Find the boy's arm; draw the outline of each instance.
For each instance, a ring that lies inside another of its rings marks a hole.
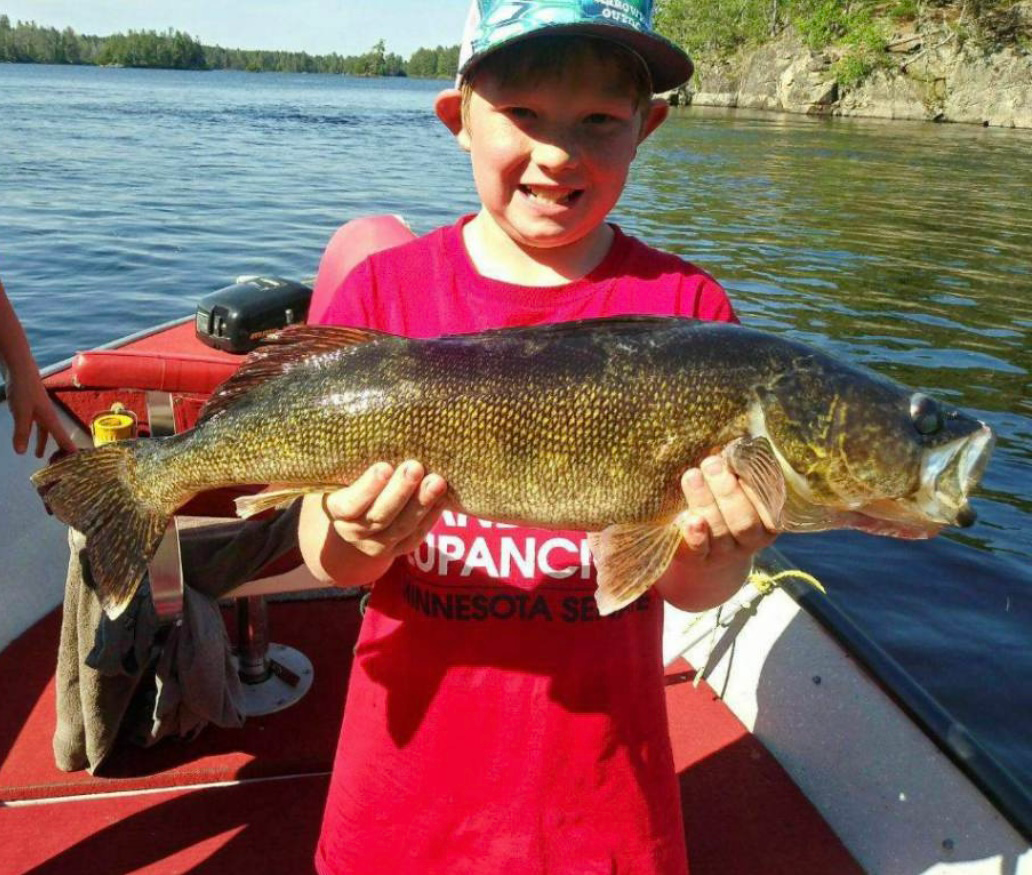
[[[414,550],[436,522],[444,508],[447,485],[439,475],[426,473],[420,463],[410,459],[395,469],[385,463],[374,464],[352,484],[327,495],[312,495],[304,498],[299,523],[299,545],[306,565],[316,578],[330,584],[347,587],[371,583],[384,574],[396,558]]]
[[[682,487],[690,513],[683,531],[683,541],[669,567],[655,586],[663,598],[682,610],[697,612],[715,607],[730,598],[743,584],[751,568],[754,554],[774,541],[775,534],[770,531],[773,525],[763,509],[749,497],[734,474],[718,455],[705,460],[699,468],[687,471],[682,479]]]

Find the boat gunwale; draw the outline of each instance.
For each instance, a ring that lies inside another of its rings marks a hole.
[[[780,584],[786,593],[822,627],[833,639],[872,679],[953,764],[959,769],[1026,841],[1032,842],[1032,791],[1024,785],[1004,766],[924,687],[893,657],[835,603],[802,581],[790,579]]]
[[[92,350],[107,350],[116,349],[134,342],[156,335],[194,320],[195,316],[190,315],[183,317],[179,317],[149,328],[141,330],[90,348]],[[41,368],[39,372],[41,377],[45,379],[70,368],[74,361],[76,353],[67,358]],[[0,404],[7,401],[7,390],[6,381],[0,381]]]

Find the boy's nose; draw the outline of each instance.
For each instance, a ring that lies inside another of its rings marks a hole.
[[[540,140],[536,142],[532,152],[532,159],[537,165],[547,169],[554,170],[575,166],[578,161],[578,150],[570,138],[550,137],[546,140]]]

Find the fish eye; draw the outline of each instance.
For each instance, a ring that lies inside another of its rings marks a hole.
[[[934,435],[943,428],[943,414],[937,402],[930,397],[922,393],[916,393],[911,397],[910,413],[913,424],[919,433],[925,435]]]

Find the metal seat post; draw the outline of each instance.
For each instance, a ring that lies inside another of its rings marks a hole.
[[[302,698],[311,686],[314,674],[312,664],[303,653],[286,645],[269,642],[268,627],[268,606],[265,598],[259,595],[236,597],[237,643],[234,654],[244,692],[244,713],[248,716],[257,716],[272,713],[287,708]]]
[[[151,593],[159,626],[175,625],[181,622],[183,610],[184,586],[180,547],[178,520],[174,516],[170,521],[155,553],[148,565]]]
[[[236,610],[238,634],[236,653],[240,678],[245,684],[257,684],[266,681],[270,674],[268,655],[268,611],[264,597],[260,596],[240,597],[236,601]]]

